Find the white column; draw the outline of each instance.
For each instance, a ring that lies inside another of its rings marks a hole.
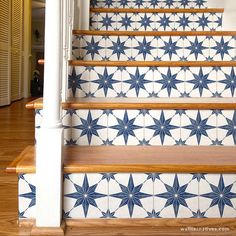
[[[78,19],[79,23],[78,21],[79,29],[82,30],[89,30],[90,22],[90,0],[78,0],[78,6],[79,14],[77,11],[75,15],[78,13],[79,15],[78,14]]]
[[[61,223],[62,205],[62,156],[63,134],[63,130],[61,120],[61,82],[62,52],[62,0],[46,0],[45,40],[45,60],[44,83],[44,90],[43,119],[42,128],[40,129],[36,147],[36,176],[37,180],[36,189],[36,227],[60,227]]]

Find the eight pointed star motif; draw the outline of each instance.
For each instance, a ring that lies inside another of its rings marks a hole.
[[[220,42],[215,41],[216,45],[217,46],[211,47],[216,51],[216,55],[220,54],[221,56],[222,61],[224,58],[225,53],[227,55],[229,55],[229,51],[233,49],[233,47],[231,46],[229,46],[230,41],[226,42],[225,43],[224,37],[222,37]]]
[[[100,44],[99,40],[98,42],[95,42],[94,37],[92,37],[91,42],[87,41],[86,42],[87,45],[81,48],[84,49],[86,51],[86,55],[92,54],[91,55],[92,60],[94,60],[94,58],[95,54],[99,55],[99,50],[100,50],[104,47],[99,46],[99,42]]]
[[[222,218],[224,211],[224,209],[226,205],[233,208],[234,207],[232,203],[231,199],[236,198],[236,193],[230,191],[232,190],[233,184],[231,184],[227,186],[225,186],[224,180],[222,175],[220,175],[218,186],[216,186],[212,184],[210,184],[210,186],[212,190],[212,192],[200,195],[203,197],[207,197],[206,198],[212,199],[211,203],[209,207],[214,207],[212,206],[218,205],[219,213],[220,211],[220,215]]]
[[[198,37],[196,37],[194,42],[190,42],[190,46],[186,47],[189,51],[190,49],[190,54],[194,54],[195,56],[196,61],[198,59],[198,55],[201,55],[199,54],[203,55],[203,50],[207,49],[208,48],[202,45],[204,42],[205,41],[200,42],[198,41]]]
[[[200,94],[200,96],[202,96],[203,90],[204,89],[210,90],[209,89],[208,84],[210,84],[214,82],[214,81],[208,79],[209,75],[210,74],[203,74],[203,72],[202,68],[200,68],[199,73],[200,74],[193,74],[194,78],[194,79],[187,82],[194,84],[193,90],[194,89],[198,89]]]
[[[179,27],[183,27],[184,31],[186,28],[187,26],[188,28],[190,21],[188,16],[187,18],[185,14],[183,14],[183,16],[178,18],[180,19],[176,22],[179,23]]]
[[[173,21],[170,21],[170,17],[167,17],[165,13],[164,14],[162,18],[161,16],[159,21],[156,22],[160,24],[161,25],[159,26],[164,28],[164,30],[167,30],[165,29],[171,25],[169,24]]]
[[[154,22],[151,20],[151,16],[149,17],[148,18],[146,13],[144,16],[144,18],[143,16],[139,22],[141,25],[141,27],[144,27],[145,29],[146,30],[148,26],[151,26],[149,25]]]
[[[125,41],[123,42],[120,41],[120,37],[118,37],[117,42],[112,42],[113,45],[107,48],[111,50],[112,50],[112,54],[117,54],[118,60],[120,59],[120,55],[123,54],[125,55],[125,50],[129,48],[126,46],[125,45],[126,42]]]
[[[91,144],[92,136],[94,135],[98,137],[99,136],[97,131],[101,129],[107,128],[105,126],[99,125],[97,124],[100,118],[92,119],[92,115],[90,109],[89,111],[86,119],[80,118],[82,124],[72,127],[76,129],[82,130],[80,137],[86,135],[88,140],[88,143]]]
[[[135,74],[131,74],[130,72],[130,79],[125,81],[125,83],[131,84],[130,85],[129,91],[130,90],[134,88],[136,92],[136,96],[138,97],[139,95],[140,89],[144,89],[145,91],[145,86],[143,86],[147,83],[150,83],[150,81],[145,79],[146,73],[144,74],[140,74],[139,69],[140,68],[137,68]]]
[[[65,194],[65,197],[76,199],[76,201],[74,205],[74,209],[75,208],[81,205],[82,205],[85,217],[87,217],[88,210],[90,205],[95,206],[93,207],[98,207],[96,202],[95,200],[99,198],[106,197],[107,195],[99,193],[96,192],[97,184],[90,186],[89,185],[88,179],[86,173],[85,175],[82,186],[80,186],[74,183],[74,187],[76,191],[76,192]]]
[[[188,206],[185,200],[196,196],[198,195],[186,192],[186,190],[188,186],[188,184],[186,184],[182,186],[179,185],[179,181],[177,175],[175,175],[173,186],[171,186],[167,184],[165,184],[165,189],[166,187],[167,192],[156,194],[156,196],[162,198],[167,199],[165,206],[166,207],[173,205],[175,216],[176,217],[178,216],[179,206],[181,205],[185,207],[189,207]]]
[[[142,42],[138,41],[138,43],[139,45],[134,48],[137,50],[139,50],[138,54],[143,54],[144,60],[146,60],[146,56],[147,54],[151,55],[151,50],[155,49],[155,47],[151,46],[151,42],[152,44],[151,40],[150,42],[147,42],[146,37],[144,37]]]
[[[191,123],[192,124],[183,127],[184,129],[188,129],[191,130],[190,137],[194,135],[196,135],[197,141],[200,145],[201,137],[204,136],[208,137],[207,130],[212,129],[217,127],[212,126],[207,124],[208,120],[208,118],[203,119],[202,120],[200,111],[198,111],[196,119],[189,118]]]
[[[155,124],[153,125],[147,126],[146,128],[154,130],[154,132],[153,137],[159,135],[161,140],[161,144],[163,145],[164,141],[166,135],[171,137],[171,133],[170,131],[179,127],[170,124],[171,120],[172,120],[171,118],[167,119],[165,119],[165,116],[163,111],[161,111],[160,119],[153,118],[153,120]]]
[[[131,15],[129,18],[127,12],[124,17],[122,17],[121,21],[118,22],[121,23],[122,27],[125,27],[125,30],[129,29],[127,28],[132,26],[130,25],[135,22],[131,19],[132,17]]]
[[[93,81],[93,83],[97,83],[99,86],[98,85],[98,90],[101,89],[105,90],[104,91],[105,97],[107,96],[108,89],[114,89],[113,86],[113,84],[120,82],[119,81],[112,79],[114,75],[114,73],[110,74],[109,75],[106,67],[103,74],[98,74],[99,79]]]
[[[195,22],[198,23],[198,27],[202,27],[203,29],[204,30],[205,30],[206,26],[207,28],[210,22],[208,19],[208,16],[207,18],[203,12],[202,16],[198,16],[198,21]]]
[[[119,184],[121,191],[121,192],[114,194],[110,195],[113,197],[117,198],[122,199],[121,203],[120,203],[119,207],[122,207],[126,205],[128,206],[130,218],[131,216],[132,218],[134,207],[136,205],[140,207],[143,207],[141,202],[140,200],[144,198],[151,197],[152,195],[145,193],[141,192],[141,187],[142,189],[143,184],[138,184],[140,185],[136,186],[134,184],[132,173],[129,178],[128,185],[129,186],[125,186],[121,184]]]
[[[136,118],[131,119],[130,120],[128,116],[127,109],[124,114],[124,115],[123,119],[116,118],[118,123],[119,124],[110,127],[111,129],[115,129],[119,131],[118,132],[117,137],[121,135],[123,135],[123,136],[125,143],[126,144],[127,144],[129,135],[136,137],[135,136],[134,130],[141,128],[140,126],[134,125],[135,119]]]
[[[162,73],[161,72],[162,78],[161,80],[157,80],[156,82],[162,84],[162,88],[160,89],[167,89],[168,95],[170,97],[172,89],[176,89],[177,90],[176,84],[177,86],[177,84],[183,82],[181,81],[177,79],[176,80],[177,74],[172,74],[171,70],[169,67],[167,73]]]
[[[180,48],[182,47],[177,46],[178,41],[174,42],[172,42],[172,37],[170,37],[169,40],[169,42],[164,41],[164,43],[165,45],[159,48],[163,50],[164,50],[164,55],[167,54],[169,54],[170,60],[172,59],[172,55],[177,55],[177,51],[183,48]]]
[[[112,20],[112,15],[111,18],[108,14],[108,13],[104,16],[106,17],[102,17],[102,20],[98,22],[102,23],[102,27],[103,27],[107,28],[105,29],[108,30],[109,26],[112,27],[112,23],[116,22]]]

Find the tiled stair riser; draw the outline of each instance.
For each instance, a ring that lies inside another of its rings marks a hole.
[[[194,98],[215,97],[236,97],[236,73],[234,67],[162,67],[90,67],[77,66],[70,68],[70,72],[68,80],[68,97],[132,97],[145,98],[149,97],[158,98],[156,97],[165,98],[190,97]]]
[[[94,8],[141,8],[139,9],[148,8],[153,8],[157,9],[162,8],[171,8],[169,9],[176,8],[207,8],[207,1],[203,0],[202,1],[196,0],[175,0],[171,1],[159,0],[91,0],[91,7]]]
[[[215,145],[220,146],[229,146],[236,145],[236,111],[232,110],[63,110],[63,123],[65,130],[65,145],[90,145],[94,146],[99,145],[131,145],[172,146],[174,145],[205,146]],[[42,116],[42,111],[38,110],[36,114],[36,139]]]
[[[72,55],[74,60],[99,60],[122,61],[230,61],[235,60],[236,54],[236,36],[96,36],[86,35],[84,36],[74,36],[72,50]]]
[[[75,173],[64,175],[64,218],[80,219],[81,218],[236,218],[236,174],[189,174],[180,173],[176,174],[168,173],[104,173],[84,174]],[[19,176],[19,218],[35,218],[35,201],[36,183],[35,174],[23,174]]]
[[[187,31],[213,31],[222,29],[222,13],[93,13],[92,11],[90,22],[90,30],[105,30],[112,31],[117,30],[122,31]]]

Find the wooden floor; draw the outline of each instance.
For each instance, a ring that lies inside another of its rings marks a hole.
[[[17,175],[7,175],[4,171],[7,165],[28,145],[32,145],[34,142],[34,111],[25,109],[25,104],[28,100],[22,100],[11,105],[11,106],[0,108],[0,236],[18,236],[29,235],[29,230],[19,228],[17,222]],[[66,236],[121,236],[138,236],[171,235],[222,235],[227,236],[236,235],[236,231],[230,230],[230,232],[215,232],[211,233],[207,232],[205,233],[195,232],[191,229],[184,233],[180,231],[180,228],[169,227],[167,228],[144,227],[114,228],[104,227],[93,229],[87,228],[73,229],[68,227]]]
[[[34,140],[34,111],[25,109],[25,103],[29,100],[22,100],[22,101],[13,103],[12,105],[0,108],[0,236],[25,235],[29,235],[18,228],[17,223],[18,216],[17,215],[17,175],[9,175],[5,174],[5,169],[8,164],[29,144],[33,144]]]

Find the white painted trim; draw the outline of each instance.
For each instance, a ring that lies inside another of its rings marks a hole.
[[[62,156],[63,134],[63,128],[52,129],[44,128],[39,129],[39,138],[36,147],[37,158],[36,159],[36,227],[60,227],[61,223],[62,213],[62,191]]]
[[[60,110],[61,102],[61,94],[62,72],[62,24],[62,0],[46,0],[45,29],[45,54],[44,77],[44,102],[43,106],[44,112],[44,117],[42,126],[51,128],[54,127],[61,127],[61,108]]]
[[[62,157],[63,135],[63,131],[61,119],[61,94],[62,72],[62,57],[63,53],[62,36],[63,31],[62,24],[62,0],[46,0],[45,38],[44,92],[44,102],[43,104],[44,114],[41,128],[39,132],[36,149],[36,210],[36,227],[60,227],[61,223],[62,205]]]

